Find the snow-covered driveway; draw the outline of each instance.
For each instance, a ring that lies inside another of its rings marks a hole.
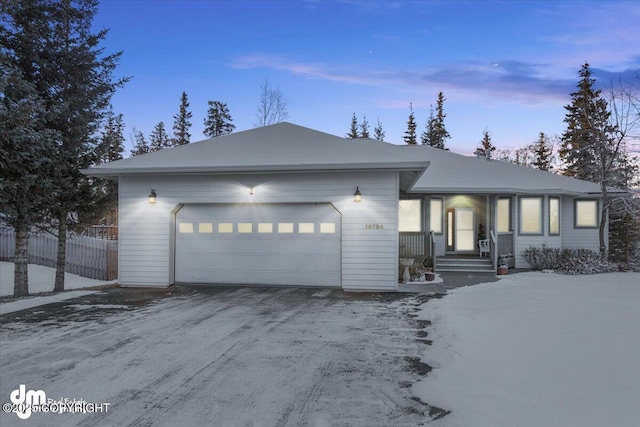
[[[251,288],[177,288],[167,291],[109,290],[46,308],[4,316],[0,325],[0,401],[8,402],[11,391],[24,383],[27,390],[43,390],[49,399],[81,399],[93,403],[109,403],[108,412],[89,414],[53,414],[33,413],[26,423],[13,414],[0,414],[0,425],[74,425],[93,426],[112,425],[177,426],[207,425],[226,426],[263,426],[417,425],[430,420],[430,407],[411,395],[411,386],[426,372],[418,360],[426,345],[424,328],[427,322],[415,320],[415,313],[428,296],[411,294],[347,294],[338,290]]]

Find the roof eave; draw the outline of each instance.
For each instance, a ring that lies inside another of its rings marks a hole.
[[[220,168],[205,166],[199,167],[195,166],[173,167],[103,168],[98,167],[94,168],[82,169],[81,173],[89,176],[102,177],[110,177],[128,175],[157,175],[161,174],[174,175],[248,173],[267,173],[290,172],[300,173],[307,172],[338,171],[338,170],[355,171],[388,170],[400,171],[405,170],[423,170],[429,163],[422,160],[422,162],[394,162],[372,163],[338,164],[300,165],[235,166]]]

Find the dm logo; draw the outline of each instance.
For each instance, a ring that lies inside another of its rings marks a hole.
[[[26,386],[24,384],[20,384],[18,389],[14,390],[10,393],[10,401],[17,406],[16,415],[21,419],[27,419],[31,416],[33,407],[45,404],[47,400],[46,393],[42,390],[26,390]]]

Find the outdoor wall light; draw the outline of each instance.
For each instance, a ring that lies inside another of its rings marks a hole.
[[[249,190],[249,195],[252,196],[254,195],[254,187],[250,187]]]
[[[354,202],[358,203],[361,202],[361,193],[358,186],[357,185],[354,195]]]
[[[148,197],[149,197],[148,202],[150,204],[155,204],[156,202],[156,197],[157,197],[156,193],[154,189],[151,189],[151,191]]]

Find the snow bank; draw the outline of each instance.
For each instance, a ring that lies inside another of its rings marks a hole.
[[[640,301],[640,273],[615,273],[584,276],[569,276],[540,273],[523,273],[506,276],[498,282],[457,289],[442,299],[430,301],[424,305],[420,317],[432,321],[432,327],[428,329],[433,344],[424,354],[423,361],[435,367],[428,377],[414,386],[414,391],[423,401],[454,412],[436,423],[441,426],[581,426],[638,426],[637,410],[640,393]]]

